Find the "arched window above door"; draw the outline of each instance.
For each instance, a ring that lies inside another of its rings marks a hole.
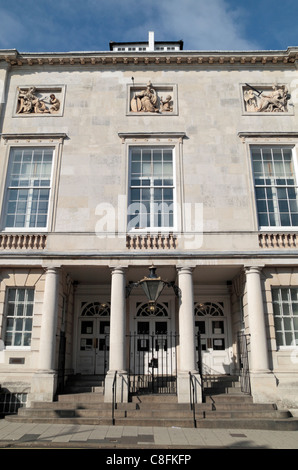
[[[146,317],[150,316],[155,317],[168,317],[168,305],[166,304],[156,304],[154,309],[149,303],[145,303],[147,304],[141,304],[138,308],[137,313],[137,317]]]
[[[223,303],[221,302],[207,302],[203,303],[196,303],[195,306],[194,310],[195,312],[195,316],[224,316],[224,312]]]
[[[96,316],[110,316],[110,303],[91,302],[87,303],[88,302],[82,302],[81,307],[81,316],[87,316],[91,317]]]

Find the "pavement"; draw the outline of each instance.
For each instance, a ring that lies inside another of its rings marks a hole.
[[[9,449],[102,449],[110,450],[123,449],[146,450],[150,452],[154,449],[166,450],[171,449],[189,450],[210,449],[298,449],[298,431],[278,431],[239,429],[202,429],[173,427],[169,428],[161,427],[125,426],[85,425],[26,423],[14,423],[4,419],[0,419],[0,450]]]

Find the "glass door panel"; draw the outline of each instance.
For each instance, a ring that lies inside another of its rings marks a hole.
[[[89,318],[87,319],[80,319],[79,332],[80,332],[79,345],[78,370],[79,373],[88,375],[99,374],[104,374],[108,368],[109,354],[109,331],[110,321],[106,319],[104,320],[97,318]]]
[[[195,320],[195,334],[200,334],[201,354],[203,374],[222,374],[229,373],[229,362],[230,362],[227,345],[226,319],[221,317],[220,319],[209,316],[202,317],[202,316]],[[198,341],[196,347],[198,352]]]

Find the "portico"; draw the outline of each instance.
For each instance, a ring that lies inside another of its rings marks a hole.
[[[189,402],[189,372],[196,378],[196,398],[199,403],[202,399],[201,384],[199,369],[198,333],[203,339],[203,371],[208,374],[233,373],[237,368],[237,361],[232,359],[236,347],[232,325],[232,315],[240,315],[231,311],[231,294],[228,280],[240,270],[239,266],[215,267],[197,266],[193,263],[184,265],[162,264],[157,265],[157,274],[168,281],[176,284],[179,289],[179,296],[170,288],[165,287],[157,302],[156,310],[152,312],[142,288],[136,288],[128,295],[129,282],[136,282],[147,275],[149,264],[133,265],[124,262],[118,265],[86,266],[80,267],[73,265],[50,268],[45,273],[45,298],[48,311],[41,326],[43,359],[40,364],[40,371],[34,375],[44,383],[44,377],[54,379],[47,393],[55,393],[55,378],[57,374],[57,351],[59,347],[59,334],[53,336],[53,332],[59,325],[53,313],[57,305],[57,285],[65,273],[74,285],[73,308],[71,315],[72,335],[69,341],[72,350],[67,349],[66,354],[65,381],[67,376],[73,374],[102,376],[105,381],[105,400],[109,402],[112,398],[113,384],[117,383],[117,400],[127,402],[135,384],[135,374],[153,377],[158,381],[172,382],[170,393],[176,393],[180,403]],[[210,325],[210,330],[202,329],[202,323]],[[151,381],[146,390],[151,390]],[[205,275],[204,285],[201,281]],[[211,311],[216,306],[217,310]]]

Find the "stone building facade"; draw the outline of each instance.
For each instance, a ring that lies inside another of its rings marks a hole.
[[[20,53],[15,50],[0,50],[0,175],[1,226],[0,231],[0,383],[3,390],[30,405],[31,400],[52,400],[72,375],[91,375],[105,379],[105,401],[111,401],[114,379],[116,375],[118,400],[128,401],[131,393],[150,386],[176,393],[180,402],[189,401],[189,372],[196,379],[198,403],[202,400],[201,376],[241,375],[246,361],[242,346],[247,347],[249,390],[256,402],[275,402],[284,406],[298,407],[298,297],[297,234],[298,219],[297,166],[298,123],[297,118],[298,48],[291,47],[284,51],[222,52],[184,51],[182,42],[155,45],[151,34],[148,45],[111,43],[109,51],[66,53]],[[149,302],[139,283],[152,265],[163,282],[162,291],[155,304]]]

